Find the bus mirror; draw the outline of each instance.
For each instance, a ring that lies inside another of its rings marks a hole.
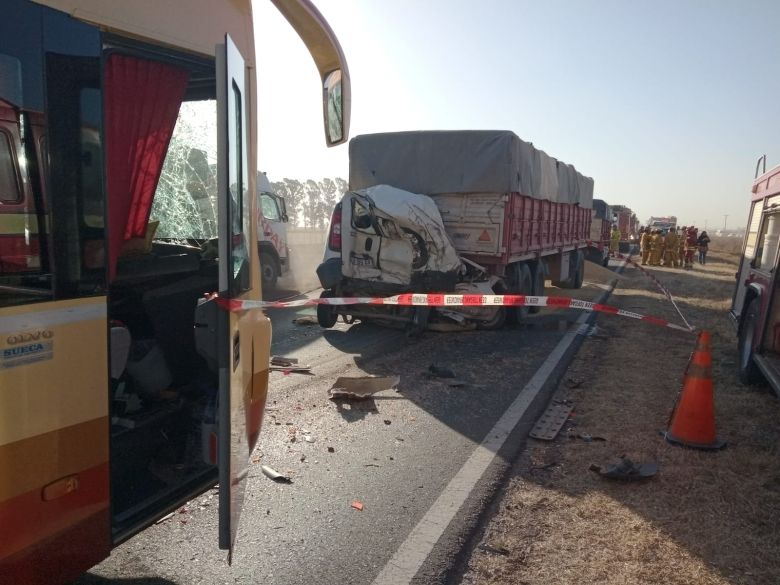
[[[344,112],[349,106],[345,103],[345,97],[342,82],[342,69],[337,69],[325,76],[323,84],[323,103],[326,140],[328,146],[339,144],[345,141],[348,130],[345,126]]]

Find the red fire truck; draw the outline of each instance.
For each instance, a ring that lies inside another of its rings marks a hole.
[[[739,369],[740,379],[745,383],[759,383],[764,377],[776,393],[780,396],[780,298],[780,289],[777,285],[778,251],[780,240],[780,165],[766,172],[766,160],[764,155],[759,161],[751,193],[752,202],[748,226],[743,244],[743,249],[731,311],[738,328]],[[759,165],[763,165],[762,174],[758,176]]]

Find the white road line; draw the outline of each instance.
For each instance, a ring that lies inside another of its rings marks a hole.
[[[584,313],[577,320],[578,327],[567,332],[504,414],[454,477],[375,579],[372,585],[401,585],[410,583],[444,532],[535,398],[576,337],[587,332],[588,326],[584,323],[592,313]]]

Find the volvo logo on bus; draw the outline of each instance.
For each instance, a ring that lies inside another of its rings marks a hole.
[[[55,333],[50,330],[38,330],[38,331],[18,333],[15,333],[8,336],[6,340],[9,345],[16,345],[22,343],[26,343],[43,339],[51,339]]]

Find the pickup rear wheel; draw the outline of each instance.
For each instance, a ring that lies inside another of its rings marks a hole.
[[[317,304],[317,316],[318,324],[322,327],[328,329],[332,328],[336,323],[338,318],[338,314],[335,307],[331,305],[321,304]],[[321,293],[320,297],[321,299],[334,297],[331,291],[326,290]]]
[[[744,317],[739,332],[738,342],[739,362],[739,378],[744,384],[753,385],[760,383],[763,379],[760,371],[754,360],[754,340],[756,329],[760,315],[760,300],[757,298],[750,300],[744,310]]]

